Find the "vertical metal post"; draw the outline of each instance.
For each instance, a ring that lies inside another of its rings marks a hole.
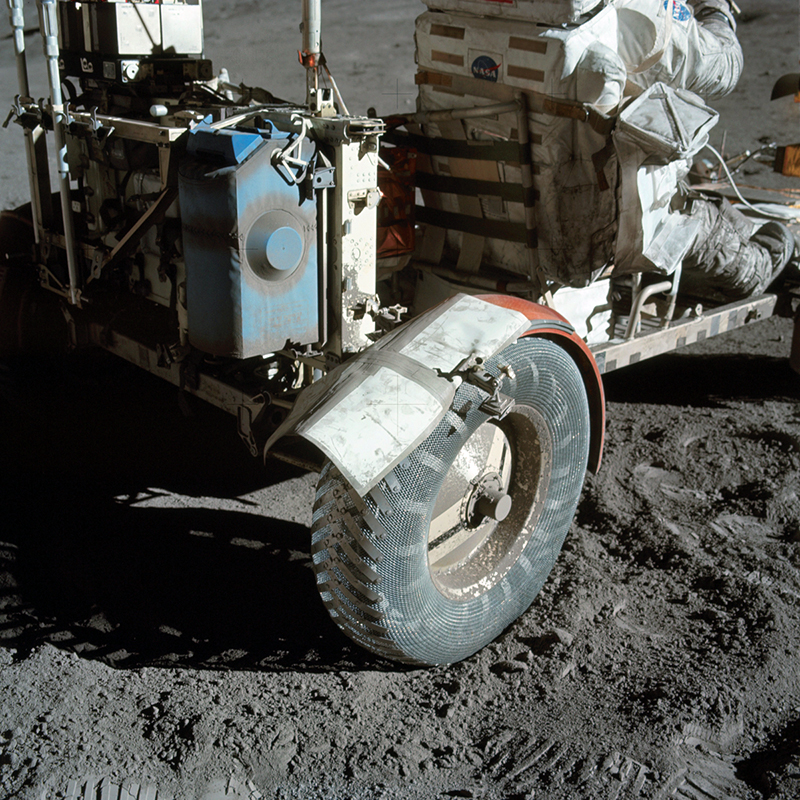
[[[50,197],[49,173],[44,129],[38,126],[33,130],[24,128],[24,138],[28,171],[35,239],[37,245],[41,241],[44,224],[50,224],[52,216],[52,207]],[[7,0],[10,22],[12,28],[16,60],[19,94],[26,99],[30,94],[24,38],[24,0]]]
[[[78,281],[75,240],[66,145],[64,135],[64,124],[65,118],[58,63],[59,57],[57,8],[56,0],[37,0],[40,14],[40,23],[50,91],[57,165],[59,174],[60,195],[69,280],[68,293],[70,304],[78,305]]]
[[[314,103],[312,99],[319,87],[319,74],[321,50],[321,0],[302,0],[303,32],[301,58],[303,65],[307,71],[307,105],[313,110]]]

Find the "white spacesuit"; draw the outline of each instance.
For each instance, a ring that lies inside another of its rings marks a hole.
[[[670,14],[667,0],[615,0],[619,23],[619,52],[627,68],[629,82],[645,89],[657,82],[663,82],[675,88],[688,89],[708,100],[727,95],[735,88],[741,74],[743,63],[742,51],[735,33],[736,23],[727,0],[669,0]]]
[[[735,33],[736,23],[728,0],[614,0],[619,16],[619,51],[627,67],[629,85],[644,90],[660,82],[677,89],[687,89],[707,99],[725,96],[734,89],[743,68],[743,54]],[[688,246],[683,255],[683,289],[719,300],[732,300],[763,293],[791,259],[796,245],[791,233],[782,223],[770,222],[759,227],[735,209],[723,198],[680,191],[672,202],[673,209],[680,208],[682,229],[691,232]]]

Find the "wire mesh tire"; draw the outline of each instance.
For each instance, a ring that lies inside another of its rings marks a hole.
[[[361,498],[331,462],[325,465],[318,484],[312,526],[312,554],[319,592],[332,618],[351,639],[377,655],[404,662],[425,665],[453,663],[471,655],[490,642],[529,607],[553,567],[574,516],[587,465],[589,445],[589,407],[582,377],[573,359],[557,344],[545,338],[523,338],[486,362],[485,370],[502,379],[501,391],[516,401],[511,411],[499,421],[480,409],[488,395],[467,382],[458,387],[452,407],[427,439],[366,496]]]
[[[38,269],[35,265],[33,256],[34,234],[30,203],[13,211],[7,210],[0,212],[0,358],[58,355],[67,349],[67,328],[56,294],[40,289],[38,282]]]
[[[29,206],[15,211],[0,211],[0,357],[4,357],[18,355],[22,350],[26,318],[25,311],[26,305],[25,301],[34,283],[35,273],[32,268],[25,270],[20,262],[24,260],[31,261],[31,249],[33,242],[33,229],[25,212],[29,210]]]

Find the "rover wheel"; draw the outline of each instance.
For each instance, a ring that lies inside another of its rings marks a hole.
[[[29,206],[15,211],[0,211],[0,357],[13,356],[18,354],[23,350],[27,300],[33,286],[35,274],[32,269],[25,269],[24,260],[30,261],[31,247],[33,243],[33,230],[29,218]]]
[[[458,388],[452,407],[427,439],[367,495],[361,498],[331,463],[325,466],[318,482],[312,529],[312,553],[319,591],[333,619],[352,640],[382,657],[418,664],[447,664],[466,658],[490,642],[529,607],[551,570],[573,518],[587,465],[589,441],[589,409],[583,381],[574,360],[559,346],[548,339],[523,338],[484,365],[495,376],[503,375],[501,391],[515,400],[515,406],[500,420],[479,410],[487,395],[466,382]]]
[[[34,233],[29,203],[14,211],[6,210],[0,212],[0,358],[60,355],[66,350],[67,330],[57,295],[40,289],[38,282],[38,270],[35,266],[33,253]]]

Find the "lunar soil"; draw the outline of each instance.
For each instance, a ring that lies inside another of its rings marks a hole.
[[[405,668],[364,653],[340,633],[319,601],[308,552],[315,476],[251,459],[237,438],[232,418],[195,400],[182,410],[175,389],[103,353],[79,350],[68,357],[0,364],[0,797],[33,800],[79,797],[215,800],[227,797],[353,800],[452,798],[579,800],[638,798],[797,800],[800,794],[800,378],[787,367],[793,322],[778,317],[606,376],[608,416],[604,462],[599,475],[589,475],[567,543],[545,588],[529,610],[484,651],[453,667]],[[324,49],[352,112],[413,108],[413,18],[425,8],[416,0],[376,3],[324,0]],[[712,141],[732,154],[771,141],[798,142],[800,107],[789,98],[769,103],[770,88],[779,75],[798,70],[798,6],[787,0],[740,0],[746,71],[737,91],[716,105],[723,115]],[[298,63],[300,3],[206,0],[206,54],[235,78],[296,99],[304,89]],[[0,135],[3,205],[11,208],[26,200],[20,131],[13,125]],[[798,190],[800,184],[750,160],[738,178],[747,185]],[[16,91],[11,41],[0,40],[0,82],[10,99]],[[42,47],[33,32],[27,39],[32,62]]]

